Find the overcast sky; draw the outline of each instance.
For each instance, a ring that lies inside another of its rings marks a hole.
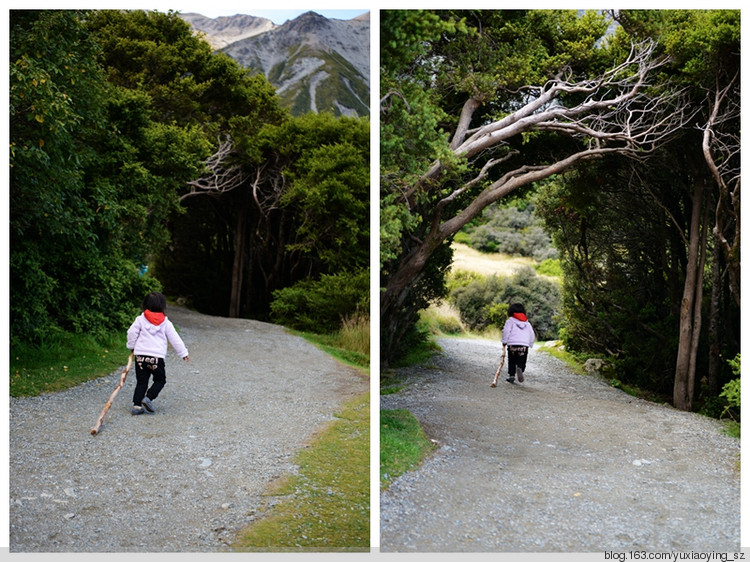
[[[302,9],[280,9],[276,10],[260,9],[255,9],[244,4],[229,8],[211,7],[209,3],[203,3],[188,10],[187,7],[173,8],[183,13],[195,12],[205,16],[213,18],[238,14],[243,14],[261,17],[271,20],[275,24],[280,25],[308,11],[313,11],[330,19],[334,19],[349,20],[370,10],[366,8],[357,10],[355,9],[346,10],[340,9],[317,9],[313,7]]]
[[[32,0],[23,2],[11,0],[10,8],[31,8],[52,9],[85,8],[137,9],[156,10],[164,12],[172,10],[182,13],[196,13],[213,18],[241,14],[267,18],[275,24],[280,25],[308,11],[313,11],[331,19],[349,20],[371,10],[366,6],[371,2],[361,2],[362,9],[340,9],[336,7],[329,7],[341,5],[341,1],[332,3],[328,0],[321,0],[322,7],[318,10],[313,3],[307,7],[296,9],[260,9],[253,8],[253,2],[241,2],[237,0],[221,0],[217,2],[208,2],[196,0],[159,0],[145,3],[140,0],[77,0],[71,4],[70,0]],[[308,3],[300,1],[291,4],[281,0],[275,3],[281,5],[299,6]]]

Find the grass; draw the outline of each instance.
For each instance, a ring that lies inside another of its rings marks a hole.
[[[369,393],[348,402],[335,417],[339,418],[313,440],[310,446],[299,453],[295,461],[299,466],[298,474],[287,477],[269,494],[283,498],[281,502],[269,509],[265,516],[247,529],[233,546],[237,551],[368,551],[370,539],[369,527],[370,511],[369,482],[370,402]]]
[[[369,369],[370,361],[370,326],[369,317],[365,315],[357,315],[351,318],[344,319],[338,332],[331,334],[317,334],[309,332],[292,331],[346,364],[360,368]]]
[[[585,374],[582,363],[572,354],[567,351],[560,345],[545,345],[538,348],[540,350],[553,356],[560,360],[575,373],[583,375]]]
[[[86,334],[61,333],[45,341],[42,345],[36,346],[25,344],[10,344],[10,395],[15,397],[36,396],[44,393],[60,391],[113,372],[127,363],[126,334],[117,332],[98,339]]]
[[[299,467],[298,474],[284,477],[267,495],[281,501],[266,511],[261,519],[245,530],[233,546],[235,550],[253,552],[283,551],[302,552],[368,551],[370,540],[369,522],[370,516],[369,476],[370,454],[370,398],[368,393],[346,403],[334,417],[338,418],[297,455],[295,462]],[[369,316],[360,315],[344,320],[338,332],[325,335],[303,332],[294,332],[344,363],[365,370],[369,370],[370,336]]]
[[[381,410],[380,415],[380,479],[381,489],[386,488],[392,480],[419,465],[437,446],[428,439],[415,417],[407,410],[395,409],[393,410]]]

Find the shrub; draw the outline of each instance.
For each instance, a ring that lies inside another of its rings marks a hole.
[[[560,260],[556,259],[549,258],[543,260],[536,268],[537,273],[540,275],[554,277],[563,277],[562,268]]]
[[[544,230],[540,220],[534,213],[534,204],[528,204],[522,209],[515,206],[504,207],[500,206],[490,207],[484,211],[480,219],[469,224],[461,233],[461,241],[482,252],[497,252],[512,255],[531,257],[538,261],[557,257],[557,250],[552,246],[550,238]]]
[[[482,274],[464,270],[452,270],[447,277],[446,282],[446,287],[449,294],[457,288],[467,286],[473,282],[482,280],[484,277]]]
[[[494,303],[486,307],[487,315],[490,323],[501,328],[503,327],[508,317],[509,303]]]
[[[271,305],[271,314],[274,321],[295,329],[320,333],[330,333],[338,330],[344,318],[355,315],[359,311],[369,311],[369,270],[364,270],[357,272],[345,272],[329,275],[324,275],[318,280],[309,279],[301,281],[290,287],[274,291],[274,299]]]
[[[729,413],[733,420],[739,418],[741,395],[741,378],[735,378],[724,386],[720,396],[725,398],[728,404],[725,408],[723,414]],[[740,375],[740,353],[732,360],[728,361],[735,375]]]
[[[460,286],[451,292],[449,298],[459,311],[461,319],[471,330],[482,330],[490,324],[488,306],[502,300],[501,295],[500,278],[495,275],[473,281],[466,285]]]
[[[513,302],[523,302],[538,339],[542,340],[557,339],[558,335],[557,310],[560,300],[558,284],[538,276],[532,268],[523,268],[512,276],[503,278],[494,275],[478,279],[454,289],[450,294],[450,300],[459,311],[462,321],[472,330],[482,330],[494,324],[502,326],[507,318],[507,305]],[[503,306],[506,312],[503,318]]]

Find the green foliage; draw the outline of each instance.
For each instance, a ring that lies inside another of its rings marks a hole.
[[[625,10],[619,12],[618,18],[622,26],[632,35],[638,38],[653,37],[658,38],[665,50],[672,58],[674,67],[689,84],[702,84],[709,87],[715,86],[712,82],[717,72],[721,73],[732,72],[732,67],[739,62],[739,51],[735,48],[740,42],[740,10],[709,10]]]
[[[319,279],[304,279],[293,286],[275,291],[271,308],[272,320],[292,328],[319,333],[329,333],[338,329],[343,319],[358,311],[369,311],[369,270],[361,270],[355,273],[343,272],[323,276]]]
[[[705,396],[699,412],[700,414],[719,419],[724,419],[725,427],[725,432],[733,437],[740,438],[741,430],[740,418],[741,416],[741,390],[740,367],[740,355],[739,353],[732,359],[726,361],[731,369],[734,376],[736,377],[724,385],[718,396]]]
[[[386,489],[389,483],[402,474],[418,466],[436,447],[427,437],[415,417],[407,410],[380,410],[380,466],[381,488]]]
[[[621,383],[668,395],[671,391],[676,345],[676,308],[668,302],[681,292],[675,273],[680,266],[682,238],[665,230],[670,221],[653,201],[654,193],[659,193],[660,203],[678,208],[684,204],[682,187],[666,162],[650,171],[643,169],[640,176],[651,180],[647,186],[639,187],[630,182],[631,169],[617,160],[589,164],[559,180],[547,182],[538,197],[538,207],[560,253],[560,263],[563,273],[561,312],[564,319],[562,335],[567,349],[611,359]]]
[[[486,311],[488,322],[491,325],[501,328],[501,330],[508,318],[509,303],[501,303],[494,303],[486,307]]]
[[[492,325],[502,327],[507,319],[507,311],[510,303],[518,302],[523,303],[538,340],[556,339],[558,335],[557,317],[559,302],[559,289],[556,283],[537,276],[531,268],[525,268],[510,277],[502,278],[495,275],[486,277],[455,289],[450,293],[450,301],[458,308],[463,322],[473,330],[483,330]]]
[[[732,410],[739,416],[741,397],[741,378],[735,378],[724,386],[720,396],[726,399],[728,404],[723,413],[726,414]],[[729,361],[729,363],[735,375],[739,377],[740,373],[740,354],[738,354],[734,359]]]
[[[532,203],[521,209],[516,205],[504,206],[495,205],[487,208],[478,219],[468,225],[462,230],[468,235],[469,245],[482,252],[494,252],[531,257],[538,261],[555,258],[557,253],[551,242],[550,237],[543,231],[542,222],[534,213],[535,208]]]
[[[295,241],[287,246],[286,250],[315,255],[326,271],[363,267],[369,264],[369,123],[368,119],[335,118],[328,114],[309,114],[286,123],[272,136],[274,144],[268,147],[293,156],[288,169],[281,172],[292,182],[281,198],[282,205],[293,208],[297,225]]]
[[[544,276],[560,278],[563,274],[561,263],[559,259],[548,258],[543,261],[536,268],[537,273]]]
[[[154,280],[137,276],[136,266],[142,262],[148,234],[142,219],[134,217],[131,197],[139,197],[113,179],[121,170],[131,178],[136,167],[146,168],[132,157],[132,152],[118,150],[113,146],[111,128],[119,126],[107,109],[120,93],[110,88],[96,59],[100,49],[83,24],[84,13],[69,11],[46,11],[38,12],[13,12],[11,42],[11,196],[10,227],[11,243],[10,272],[12,294],[10,315],[12,340],[41,343],[46,336],[60,329],[100,335],[126,326],[144,293],[155,286]],[[139,188],[149,187],[149,181],[139,184]],[[152,197],[150,207],[160,202]],[[151,220],[159,220],[158,209]]]
[[[171,217],[171,250],[160,253],[155,269],[170,293],[188,296],[198,309],[209,314],[228,314],[233,287],[239,303],[237,314],[267,320],[274,291],[293,286],[297,282],[347,270],[356,271],[369,266],[369,120],[365,118],[336,118],[329,114],[309,114],[299,117],[290,117],[251,128],[241,121],[233,131],[234,150],[226,159],[247,179],[234,189],[219,193],[197,195],[184,199],[187,213]]]
[[[9,394],[14,397],[35,396],[45,393],[63,390],[112,372],[116,369],[125,365],[128,353],[126,346],[125,332],[120,331],[96,337],[88,333],[74,334],[58,330],[54,332],[49,331],[43,341],[33,345],[21,342],[11,343],[9,353]]]
[[[251,76],[225,55],[214,54],[176,13],[110,10],[90,11],[12,11],[10,45],[11,187],[10,192],[11,278],[11,339],[37,343],[58,330],[99,334],[126,327],[144,294],[160,285],[155,279],[137,274],[138,267],[151,261],[170,244],[170,217],[180,216],[179,196],[188,181],[200,176],[220,132],[236,131],[245,135],[243,145],[254,158],[258,156],[257,144],[246,140],[265,124],[283,119],[273,88],[261,77]]]
[[[481,274],[473,271],[459,270],[452,270],[446,280],[446,286],[449,293],[451,293],[457,289],[469,285],[474,282],[483,280],[484,276]]]

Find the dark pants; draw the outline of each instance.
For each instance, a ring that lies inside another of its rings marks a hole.
[[[136,385],[133,397],[133,404],[140,405],[145,395],[152,400],[156,398],[164,386],[166,382],[165,364],[164,359],[160,358],[139,355],[135,357],[135,363]],[[148,389],[149,381],[153,375],[153,384]]]
[[[515,377],[516,373],[516,368],[520,367],[521,371],[525,372],[528,350],[528,346],[514,346],[508,345],[508,369],[509,375]]]

